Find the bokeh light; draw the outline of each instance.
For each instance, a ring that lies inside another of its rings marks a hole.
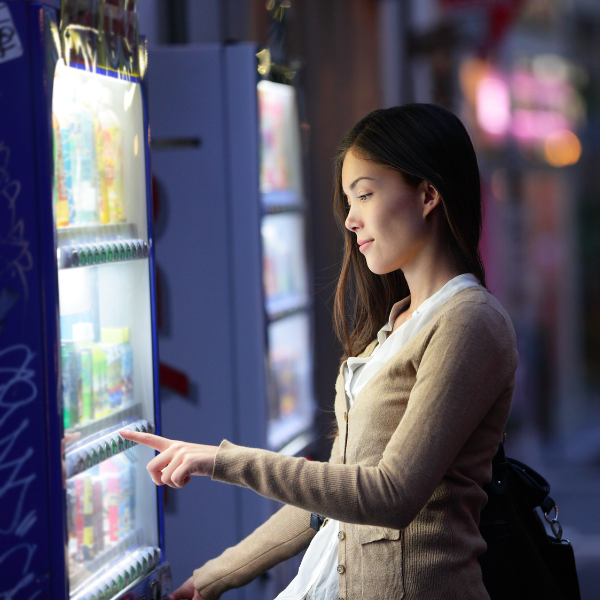
[[[490,76],[481,79],[477,87],[477,120],[482,129],[488,133],[494,135],[504,135],[508,130],[511,121],[510,102],[510,93],[507,85],[505,81],[499,77]]]
[[[582,149],[580,141],[574,133],[566,129],[562,129],[553,132],[547,136],[544,146],[544,158],[551,166],[558,167],[564,167],[577,163],[581,155]]]

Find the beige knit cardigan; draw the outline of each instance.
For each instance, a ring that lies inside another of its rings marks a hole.
[[[498,301],[483,288],[471,287],[458,292],[435,313],[434,318],[370,379],[348,411],[344,387],[342,362],[336,384],[335,412],[340,435],[336,437],[328,464],[238,446],[223,440],[216,455],[213,479],[249,488],[264,496],[287,504],[247,538],[194,572],[194,585],[206,600],[218,599],[227,589],[242,586],[278,563],[306,549],[315,533],[308,524],[311,511],[339,521],[339,599],[488,599],[477,558],[487,549],[478,529],[480,512],[487,499],[482,487],[491,477],[491,464],[509,414],[518,358],[512,322]],[[369,356],[375,346],[375,340],[363,353]]]

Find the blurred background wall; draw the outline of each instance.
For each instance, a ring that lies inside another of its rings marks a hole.
[[[474,140],[482,173],[485,219],[482,249],[490,289],[510,312],[517,332],[520,358],[513,409],[508,426],[507,452],[533,465],[549,478],[567,531],[577,554],[584,597],[596,598],[600,575],[600,519],[592,508],[600,488],[600,129],[600,2],[594,0],[146,0],[140,3],[141,28],[151,44],[253,41],[261,48],[268,46],[294,67],[294,82],[299,94],[310,217],[309,242],[315,310],[315,394],[317,402],[315,458],[328,457],[334,383],[341,351],[331,330],[332,300],[341,257],[341,238],[332,217],[332,158],[343,135],[355,122],[373,109],[409,102],[435,102],[460,115]]]

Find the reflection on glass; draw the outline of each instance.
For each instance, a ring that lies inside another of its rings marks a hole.
[[[302,196],[301,156],[298,119],[295,90],[292,86],[263,80],[258,85],[261,144],[260,189],[263,196],[263,203],[267,205],[283,205],[300,203]]]
[[[263,250],[263,279],[266,301],[267,312],[272,315],[305,305],[308,297],[307,290],[307,277],[304,250],[304,219],[302,215],[291,213],[265,216],[262,220],[261,230]]]
[[[86,586],[112,586],[111,580],[106,581],[106,574],[113,570],[116,565],[123,563],[121,572],[116,575],[115,582],[119,591],[138,577],[137,571],[147,573],[148,567],[140,558],[140,566],[131,571],[123,565],[132,561],[139,550],[149,546],[156,546],[156,524],[144,517],[148,512],[148,499],[139,496],[144,493],[144,486],[140,479],[146,479],[145,466],[147,460],[152,457],[152,453],[141,447],[135,447],[104,461],[80,474],[68,479],[66,488],[68,537],[69,582],[72,595],[79,596]]]
[[[312,389],[310,339],[310,322],[307,314],[296,314],[271,323],[268,329],[269,359],[269,419],[268,442],[271,449],[279,449],[292,438],[312,425],[312,412],[313,404]]]

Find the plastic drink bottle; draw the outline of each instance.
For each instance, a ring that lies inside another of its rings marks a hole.
[[[92,382],[94,413],[96,418],[102,417],[109,412],[109,407],[107,373],[107,365],[106,352],[101,344],[94,344],[92,348]]]
[[[86,95],[87,89],[80,86],[75,88],[75,97],[77,110],[73,134],[75,149],[75,154],[73,158],[75,162],[74,176],[74,195],[76,210],[77,224],[89,224],[98,222],[97,179],[95,152],[96,148],[94,137],[94,115],[89,105],[86,101]]]
[[[83,558],[85,562],[94,558],[94,531],[93,508],[93,485],[91,475],[85,473],[81,476],[83,480]]]
[[[53,189],[56,226],[63,227],[69,224],[69,205],[66,182],[62,143],[59,121],[54,112],[52,116],[53,132],[53,146],[54,168],[54,185]]]
[[[116,457],[103,462],[99,465],[105,493],[104,511],[107,522],[108,541],[111,543],[118,542],[120,530],[119,517],[119,506],[121,499],[121,475],[115,461]]]
[[[76,507],[75,484],[75,480],[68,480],[67,483],[66,495],[67,511],[68,539],[69,539],[68,546],[68,550],[69,556],[75,559],[77,554],[77,541],[76,518]]]
[[[123,401],[133,400],[133,357],[131,347],[129,343],[129,328],[101,328],[101,339],[106,350],[108,374],[110,403],[112,407],[120,406]]]
[[[129,337],[130,329],[127,327],[122,329],[121,342],[121,363],[122,379],[123,401],[132,402],[134,397],[133,390],[133,354],[131,346],[129,342]]]
[[[114,458],[120,477],[120,494],[118,507],[119,513],[119,539],[125,538],[131,529],[131,501],[133,494],[132,482],[130,476],[129,462],[124,455],[120,455]]]
[[[98,477],[93,478],[93,519],[94,541],[94,551],[96,555],[104,549],[103,511],[103,503],[102,484]]]
[[[79,373],[79,388],[80,410],[81,420],[93,419],[95,415],[93,396],[93,371],[92,344],[94,337],[92,323],[75,323],[72,328],[74,340],[77,346]]]
[[[84,510],[83,506],[84,496],[84,481],[82,477],[77,477],[74,481],[75,513],[75,519],[76,553],[76,560],[79,562],[83,562],[84,525]]]
[[[73,193],[74,169],[75,165],[74,158],[75,150],[73,133],[75,126],[76,114],[72,90],[73,82],[71,77],[59,76],[60,72],[57,68],[53,91],[53,119],[56,123],[56,142],[56,148],[60,147],[60,161],[57,155],[56,165],[62,164],[62,169],[64,177],[64,191],[67,200],[68,212],[67,222],[72,224],[77,221],[75,201]],[[60,187],[60,176],[57,172],[57,179]],[[64,222],[64,217],[60,216],[61,222]],[[57,225],[59,221],[57,213]]]
[[[78,397],[78,359],[75,344],[69,340],[61,340],[61,347],[62,376],[63,418],[63,423],[65,430],[75,425],[80,421]]]
[[[101,103],[98,112],[98,119],[101,125],[102,137],[102,165],[103,171],[100,175],[106,193],[108,208],[108,219],[110,223],[126,222],[126,218],[123,194],[122,143],[123,138],[121,122],[110,107],[114,101],[109,88],[102,88]]]

